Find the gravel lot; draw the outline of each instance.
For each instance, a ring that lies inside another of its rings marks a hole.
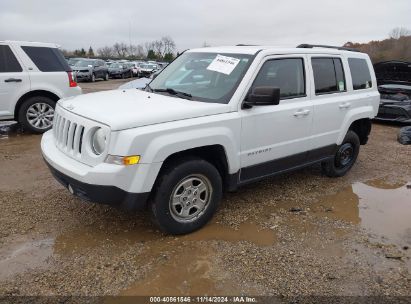
[[[225,195],[222,205],[211,223],[198,232],[182,237],[164,236],[151,225],[149,213],[131,214],[99,205],[84,202],[72,196],[53,179],[42,159],[39,146],[41,136],[20,133],[0,136],[0,295],[268,295],[411,295],[411,174],[411,146],[401,146],[396,140],[398,126],[374,124],[369,144],[362,147],[357,163],[347,177],[331,179],[321,175],[319,166],[262,181]],[[124,80],[80,84],[85,93],[118,87]]]

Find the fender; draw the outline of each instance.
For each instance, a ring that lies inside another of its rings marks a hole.
[[[375,115],[375,111],[373,106],[369,105],[368,106],[364,106],[352,109],[348,111],[343,122],[342,127],[338,136],[337,141],[337,145],[339,145],[342,143],[349,128],[354,121],[365,118],[369,118],[372,119]]]

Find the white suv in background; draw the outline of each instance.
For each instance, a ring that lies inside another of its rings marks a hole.
[[[73,79],[71,70],[61,52],[56,44],[32,42],[12,41],[0,41],[0,120],[16,120],[21,123],[24,129],[37,133],[45,132],[51,128],[54,115],[54,109],[58,100],[62,98],[73,96],[81,94],[81,89]]]
[[[156,222],[162,230],[174,234],[190,233],[208,222],[217,208],[224,190],[233,191],[238,187],[267,177],[317,163],[321,163],[325,175],[332,177],[344,176],[356,162],[361,145],[366,145],[371,128],[371,119],[376,116],[380,100],[373,67],[368,55],[339,48],[327,48],[302,45],[297,48],[287,49],[257,46],[243,46],[195,49],[187,51],[178,57],[142,90],[116,90],[83,95],[58,102],[53,130],[44,134],[41,142],[42,152],[54,176],[72,193],[84,199],[131,209],[150,207]]]

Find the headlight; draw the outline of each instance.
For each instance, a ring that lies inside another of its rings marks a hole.
[[[93,135],[91,139],[92,149],[95,154],[100,155],[103,153],[106,147],[107,138],[105,133],[103,129],[101,128],[97,128]]]

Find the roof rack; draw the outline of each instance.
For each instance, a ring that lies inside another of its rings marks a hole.
[[[341,50],[356,52],[362,52],[356,49],[343,47],[335,46],[323,45],[305,44],[301,44],[296,47],[298,48],[327,48]]]

